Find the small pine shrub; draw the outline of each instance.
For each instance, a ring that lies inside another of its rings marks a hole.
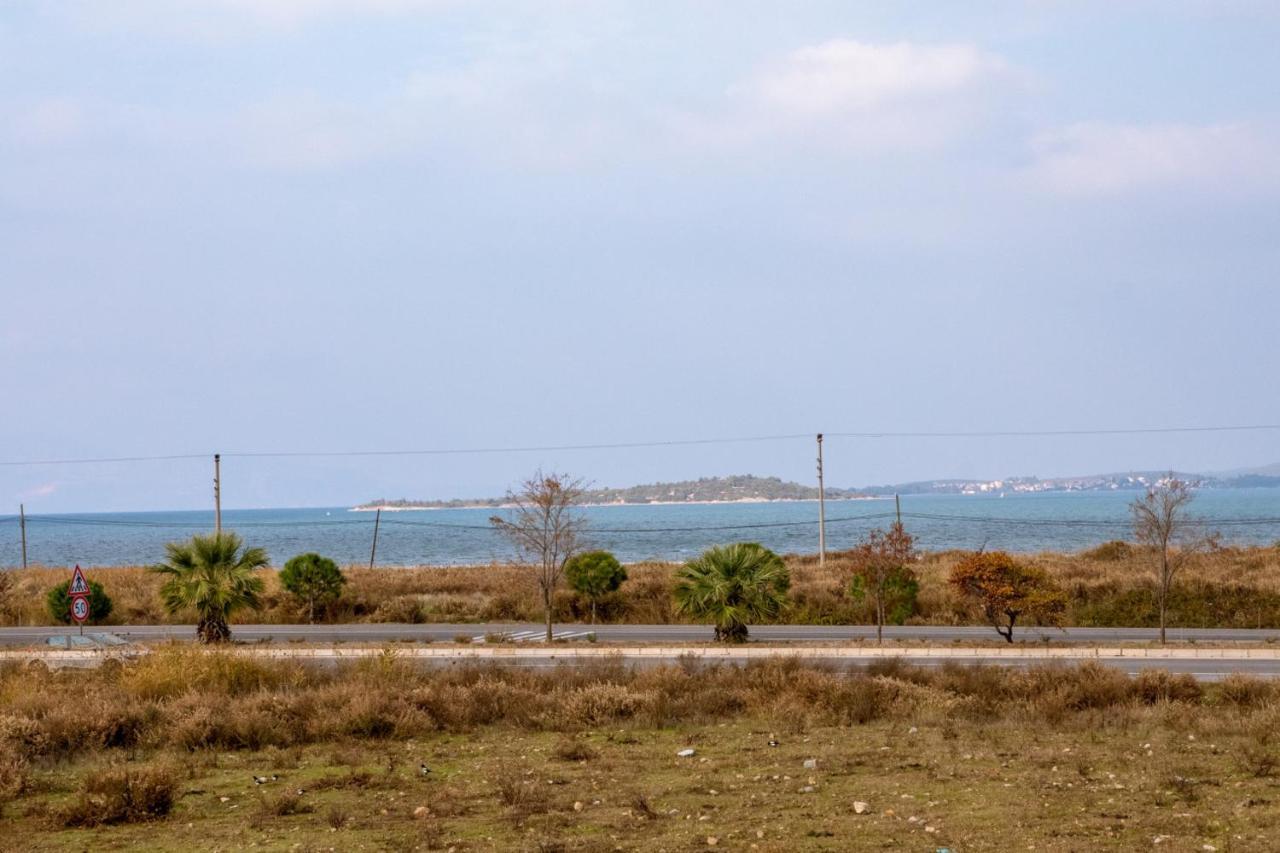
[[[61,583],[49,590],[46,599],[46,606],[50,618],[62,624],[72,623],[71,610],[71,598],[69,594],[70,580]],[[88,584],[90,589],[89,602],[89,623],[100,624],[109,617],[113,609],[113,604],[100,582],[89,580]]]

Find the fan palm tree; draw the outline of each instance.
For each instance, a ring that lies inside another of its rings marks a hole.
[[[716,641],[741,642],[747,638],[749,622],[776,617],[786,606],[790,582],[788,570],[779,555],[756,543],[739,543],[709,549],[696,559],[689,562],[680,570],[674,593],[678,612],[699,618],[709,618],[714,622]]]
[[[171,614],[194,608],[198,617],[197,636],[202,643],[226,642],[230,637],[228,619],[235,611],[246,608],[257,609],[264,584],[253,572],[268,565],[267,553],[261,548],[247,548],[242,551],[242,539],[234,533],[224,532],[206,536],[196,535],[189,542],[166,544],[167,561],[151,567],[151,571],[168,576],[160,591],[165,606]]]

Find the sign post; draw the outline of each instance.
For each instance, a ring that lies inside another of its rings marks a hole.
[[[90,598],[91,590],[81,569],[77,563],[67,592],[70,598],[70,616],[79,625],[80,635],[83,635],[83,625],[88,620],[90,613]]]

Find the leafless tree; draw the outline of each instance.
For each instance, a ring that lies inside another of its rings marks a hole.
[[[521,560],[534,569],[544,604],[547,642],[552,640],[552,598],[568,560],[579,548],[586,521],[574,508],[581,502],[584,490],[584,481],[564,474],[545,473],[539,470],[516,491],[508,493],[507,502],[512,505],[508,517],[492,516],[489,523],[513,543]]]
[[[1156,555],[1155,578],[1155,591],[1160,623],[1160,643],[1166,643],[1166,619],[1168,598],[1174,579],[1192,555],[1206,547],[1214,541],[1213,537],[1206,535],[1201,524],[1190,514],[1189,507],[1195,497],[1193,484],[1179,479],[1171,473],[1148,489],[1144,496],[1133,501],[1130,505],[1136,540],[1154,550]]]

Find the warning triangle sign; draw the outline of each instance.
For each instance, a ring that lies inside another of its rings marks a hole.
[[[74,570],[72,579],[68,591],[68,596],[88,596],[90,593],[90,588],[79,566],[77,564]]]

